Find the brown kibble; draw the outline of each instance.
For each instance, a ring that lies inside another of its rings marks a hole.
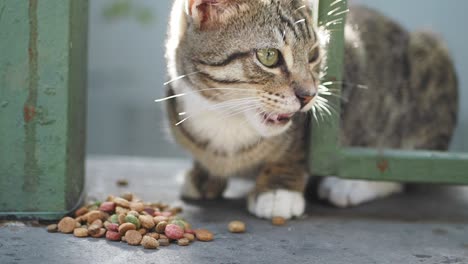
[[[159,234],[159,238],[162,239],[168,239],[169,241],[169,239],[166,235],[162,234]]]
[[[191,243],[192,242],[195,240],[195,236],[194,235],[189,233],[185,233],[184,236],[184,238],[188,239]]]
[[[161,234],[165,232],[165,229],[168,223],[166,221],[163,221],[159,222],[156,226],[155,230],[156,232]]]
[[[214,239],[214,235],[209,230],[203,229],[199,229],[195,230],[195,235],[198,240],[206,242],[211,241]]]
[[[113,195],[109,195],[106,199],[107,202],[112,202],[115,198],[115,196]]]
[[[140,222],[142,227],[148,229],[152,229],[155,225],[154,221],[152,216],[144,215],[140,215],[138,218]]]
[[[137,231],[141,233],[140,234],[144,236],[145,234],[146,236],[147,230],[148,229],[142,228],[141,228]]]
[[[141,241],[141,245],[146,249],[157,249],[159,247],[159,243],[158,240],[150,236],[144,236],[142,240]]]
[[[118,214],[127,214],[129,211],[129,209],[121,207],[122,206],[116,206],[115,213]]]
[[[101,227],[100,227],[97,225],[92,224],[93,225],[91,225],[88,227],[88,231],[89,235],[93,236],[94,235],[100,232]]]
[[[177,241],[177,242],[179,246],[187,246],[191,243],[190,242],[187,238],[182,238]]]
[[[271,221],[272,221],[272,224],[277,226],[281,226],[286,224],[286,219],[282,217],[273,217]]]
[[[135,246],[140,245],[140,244],[142,240],[142,236],[138,231],[134,230],[130,230],[125,233],[125,238],[126,242],[130,245],[134,245]]]
[[[131,210],[132,211],[128,211],[127,214],[128,215],[132,215],[138,218],[139,214],[140,215],[137,211]]]
[[[137,212],[141,212],[143,211],[145,207],[143,203],[139,202],[131,202],[130,205],[130,209]]]
[[[136,230],[136,226],[134,224],[130,223],[125,223],[121,225],[120,225],[118,229],[121,236],[124,236],[125,235],[127,231],[132,230]]]
[[[153,219],[154,223],[157,224],[160,222],[164,222],[163,221],[167,222],[169,221],[168,217],[164,216],[155,216]]]
[[[113,202],[119,207],[125,208],[129,208],[130,206],[130,202],[127,200],[123,198],[117,197],[115,198],[114,198]],[[116,210],[117,212],[117,207]]]
[[[158,233],[152,232],[150,233],[149,233],[146,235],[154,238],[157,239],[161,238],[160,237],[160,235]]]
[[[94,238],[99,238],[104,237],[106,233],[106,229],[104,228],[100,228],[98,232],[94,234],[89,234]],[[89,228],[88,231],[89,233]]]
[[[75,228],[76,228],[76,223],[77,223],[74,218],[68,217],[64,217],[58,224],[58,230],[63,233],[72,233]]]
[[[158,240],[158,241],[161,247],[162,246],[169,246],[170,244],[169,239],[165,238],[161,238],[159,239]]]
[[[88,212],[85,217],[86,217],[86,222],[90,224],[99,219],[102,217],[101,212],[102,211],[94,210],[89,212]]]
[[[126,192],[127,193],[123,193],[121,196],[122,198],[130,202],[134,199],[134,195],[131,193],[130,192]]]
[[[246,226],[244,222],[238,221],[231,221],[228,225],[228,230],[232,233],[242,233],[246,231]]]
[[[125,221],[126,214],[121,213],[121,214],[118,215],[118,221],[120,225],[126,222]]]
[[[76,222],[75,227],[76,228],[78,228],[82,226],[83,225],[79,222]]]
[[[47,232],[54,233],[58,231],[58,227],[57,224],[50,224],[52,225],[48,225],[47,228]]]
[[[127,184],[129,184],[127,180],[123,179],[121,179],[116,182],[118,186],[125,187],[129,185]]]
[[[75,228],[73,232],[74,236],[79,237],[87,237],[88,235],[88,230],[85,228]]]
[[[98,220],[93,221],[91,225],[95,225],[100,227],[99,228],[103,227],[103,223],[101,219],[96,219]]]
[[[75,221],[79,223],[85,222],[84,216],[78,216],[80,217],[77,217],[76,216]]]
[[[87,207],[82,207],[80,208],[75,211],[75,217],[78,217],[83,215],[85,214],[89,212],[87,211],[89,211]]]

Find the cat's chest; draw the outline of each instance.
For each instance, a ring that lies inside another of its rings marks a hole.
[[[223,111],[223,109],[218,109],[214,103],[207,100],[199,95],[192,95],[178,99],[178,110],[184,113],[183,117],[187,118],[183,123],[184,128],[194,137],[196,141],[206,143],[207,147],[210,149],[227,153],[234,153],[261,140],[260,135],[249,125],[244,117],[243,113],[236,114],[231,112]]]

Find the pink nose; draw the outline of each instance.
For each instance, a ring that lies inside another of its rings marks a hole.
[[[301,105],[301,108],[304,108],[316,95],[316,93],[306,93],[302,92],[300,93],[296,92],[296,96],[298,99]]]

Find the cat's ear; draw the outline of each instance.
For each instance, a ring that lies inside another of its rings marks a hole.
[[[192,20],[197,27],[202,30],[207,30],[216,28],[226,22],[230,18],[236,14],[239,10],[239,0],[187,0],[187,8],[186,12],[192,19]]]

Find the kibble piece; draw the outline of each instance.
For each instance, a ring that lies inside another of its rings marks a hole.
[[[214,239],[214,234],[209,231],[205,229],[198,229],[194,231],[196,232],[195,233],[196,237],[198,240],[206,242],[211,241]]]
[[[86,221],[90,224],[96,220],[101,218],[102,216],[101,211],[95,210],[89,212],[84,216],[86,217]]]
[[[228,224],[228,230],[232,233],[241,233],[245,232],[246,228],[245,223],[244,223],[240,221],[233,221]]]
[[[114,202],[112,201],[116,198],[115,197],[114,195],[109,195],[108,197],[107,195],[106,201],[109,202]]]
[[[195,236],[194,235],[189,233],[185,233],[184,236],[184,238],[188,239],[191,243],[192,242],[195,240]]]
[[[119,226],[118,224],[112,223],[110,224],[108,224],[106,228],[111,231],[118,232]]]
[[[120,224],[120,225],[124,223],[125,223],[125,219],[126,215],[122,213],[118,215],[118,224]]]
[[[177,225],[183,229],[184,231],[186,226],[187,225],[185,221],[178,219],[172,221],[169,223]]]
[[[73,232],[74,236],[79,237],[87,237],[88,235],[88,230],[85,228],[75,228]]]
[[[122,198],[130,202],[131,201],[134,199],[134,195],[132,193],[126,192],[125,194],[124,192],[121,196]]]
[[[106,239],[110,240],[111,241],[119,241],[121,240],[121,236],[119,232],[109,231],[107,231],[106,234]]]
[[[169,246],[170,244],[169,240],[165,238],[161,238],[159,239],[158,240],[158,241],[161,247],[162,246]]]
[[[159,243],[158,240],[150,236],[144,236],[141,242],[141,245],[146,249],[157,249],[159,247]]]
[[[75,217],[78,217],[84,215],[89,211],[87,207],[83,207],[79,208],[79,209],[75,211]]]
[[[142,236],[146,235],[147,231],[148,233],[147,229],[143,228],[141,228],[137,230],[139,231],[137,232],[140,232],[140,234],[144,235]]]
[[[141,212],[143,211],[145,207],[143,203],[139,202],[131,202],[130,205],[130,209],[137,212]]]
[[[106,233],[106,229],[105,228],[101,228],[98,230],[100,231],[94,234],[89,234],[94,238],[99,238],[104,237]]]
[[[177,242],[179,246],[187,246],[191,243],[190,242],[187,238],[182,238],[177,241]]]
[[[161,234],[165,232],[166,227],[168,223],[166,221],[163,221],[159,222],[156,226],[155,231],[156,229],[156,232]]]
[[[109,221],[113,223],[119,223],[118,216],[117,214],[114,214],[110,216]]]
[[[148,229],[152,229],[155,225],[154,221],[152,216],[146,215],[140,215],[138,218],[140,222],[142,227]]]
[[[93,225],[91,225],[88,227],[88,231],[89,235],[93,236],[94,235],[95,235],[100,232],[101,227],[100,227],[97,225],[91,224]]]
[[[154,238],[157,239],[161,238],[160,237],[160,235],[158,233],[152,232],[150,233],[149,233],[146,235]]]
[[[78,228],[82,226],[83,225],[79,222],[76,222],[75,227],[76,228]]]
[[[140,222],[136,216],[132,215],[131,216],[130,214],[125,217],[125,222],[127,223],[131,223],[135,225],[136,229],[139,229],[141,226]]]
[[[286,224],[286,219],[282,217],[273,217],[272,220],[272,224],[277,226],[281,226]]]
[[[130,245],[134,245],[135,246],[140,245],[140,244],[142,240],[142,236],[138,231],[134,230],[130,230],[125,233],[125,238],[126,242]]]
[[[154,220],[155,224],[158,224],[160,222],[167,222],[169,221],[168,217],[162,216],[156,216],[153,218],[153,222]]]
[[[111,213],[115,210],[115,206],[116,206],[114,202],[104,202],[100,205],[99,210],[101,211],[108,212],[106,213]]]
[[[175,224],[168,224],[165,229],[165,234],[168,238],[176,240],[182,238],[184,235],[184,229],[179,226]]]
[[[47,231],[51,233],[54,233],[58,231],[58,227],[57,224],[52,224],[47,226]]]
[[[141,214],[136,211],[132,210],[131,210],[127,212],[127,215],[132,215],[136,217],[137,217]]]
[[[122,214],[127,214],[129,211],[129,209],[119,206],[116,206],[115,213],[119,215]]]
[[[100,227],[100,228],[103,227],[103,223],[101,219],[98,219],[94,221],[94,223],[93,221],[91,225],[96,225]]]
[[[162,239],[168,239],[169,241],[169,239],[166,235],[162,234],[159,234],[159,238]]]
[[[64,217],[58,224],[58,230],[63,233],[72,233],[75,228],[76,228],[76,223],[77,223],[74,218],[68,217]]]
[[[121,236],[124,236],[125,235],[127,231],[132,230],[136,230],[136,228],[134,224],[130,223],[125,223],[121,225],[120,225],[118,229]]]
[[[147,208],[144,208],[144,212],[145,212],[149,215],[153,216],[153,215],[155,211],[155,209],[149,207],[145,207]]]
[[[125,208],[129,208],[130,206],[130,202],[127,200],[123,198],[117,197],[115,198],[114,198],[113,202],[118,206]]]

